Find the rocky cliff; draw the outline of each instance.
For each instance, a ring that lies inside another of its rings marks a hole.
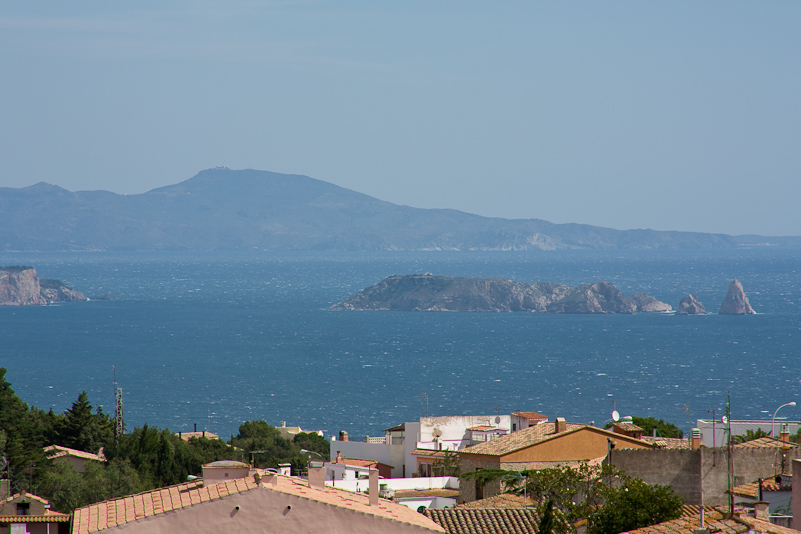
[[[56,302],[73,301],[83,301],[88,300],[84,294],[67,286],[58,280],[39,279],[35,269],[31,267],[19,266],[15,267],[0,267],[0,305],[42,305]]]
[[[695,295],[691,294],[681,300],[679,307],[676,312],[676,315],[684,315],[705,314],[706,311],[703,305],[697,298]]]
[[[727,294],[723,301],[719,310],[719,314],[755,314],[755,311],[751,307],[742,285],[739,281],[735,279],[729,285]]]
[[[637,300],[625,296],[622,291],[607,282],[600,282],[573,287],[561,284],[543,283],[523,284],[499,278],[458,278],[425,274],[391,276],[340,303],[331,306],[331,310],[452,311],[521,311],[557,313],[633,313],[639,311],[669,311],[672,307],[644,294]]]

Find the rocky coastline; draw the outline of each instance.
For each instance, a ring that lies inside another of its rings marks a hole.
[[[45,305],[60,302],[85,301],[89,299],[81,292],[69,287],[59,280],[43,279],[39,278],[35,269],[27,266],[13,266],[11,267],[0,267],[0,305],[5,306]]]

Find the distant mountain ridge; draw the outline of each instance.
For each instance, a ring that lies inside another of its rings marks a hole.
[[[24,188],[0,188],[0,251],[121,250],[543,250],[570,249],[727,248],[738,246],[734,237],[720,234],[642,230],[617,230],[580,224],[555,224],[538,219],[516,220],[483,217],[449,209],[423,209],[396,205],[310,177],[251,170],[216,168],[203,171],[186,181],[135,195],[120,195],[105,191],[70,191],[43,182]]]

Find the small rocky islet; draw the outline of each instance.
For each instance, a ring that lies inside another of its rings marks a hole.
[[[430,273],[391,276],[345,300],[331,306],[330,310],[441,311],[515,312],[522,311],[542,313],[595,314],[673,312],[670,305],[644,293],[637,293],[629,297],[613,285],[605,281],[572,286],[550,283],[522,283],[500,278],[481,278],[436,276]],[[745,314],[754,313],[739,281],[734,280],[721,307],[720,314]],[[687,315],[707,313],[695,295],[690,295],[681,301],[676,315]]]

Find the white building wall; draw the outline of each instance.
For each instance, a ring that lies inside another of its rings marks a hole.
[[[697,423],[696,427],[701,430],[703,444],[708,447],[722,447],[726,445],[728,439],[727,426],[720,420],[713,421],[711,420],[697,419]],[[731,420],[731,436],[744,435],[748,430],[755,431],[759,429],[770,434],[772,427],[772,421],[769,419],[765,421],[753,420]],[[787,425],[790,435],[795,435],[801,427],[801,422],[797,421],[790,421],[777,418],[775,422],[773,436],[778,438],[783,425]]]
[[[392,477],[403,477],[403,467],[405,451],[405,445],[375,444],[363,442],[349,441],[332,441],[330,445],[330,461],[335,462],[338,450],[346,458],[350,458],[370,460],[392,466]]]

